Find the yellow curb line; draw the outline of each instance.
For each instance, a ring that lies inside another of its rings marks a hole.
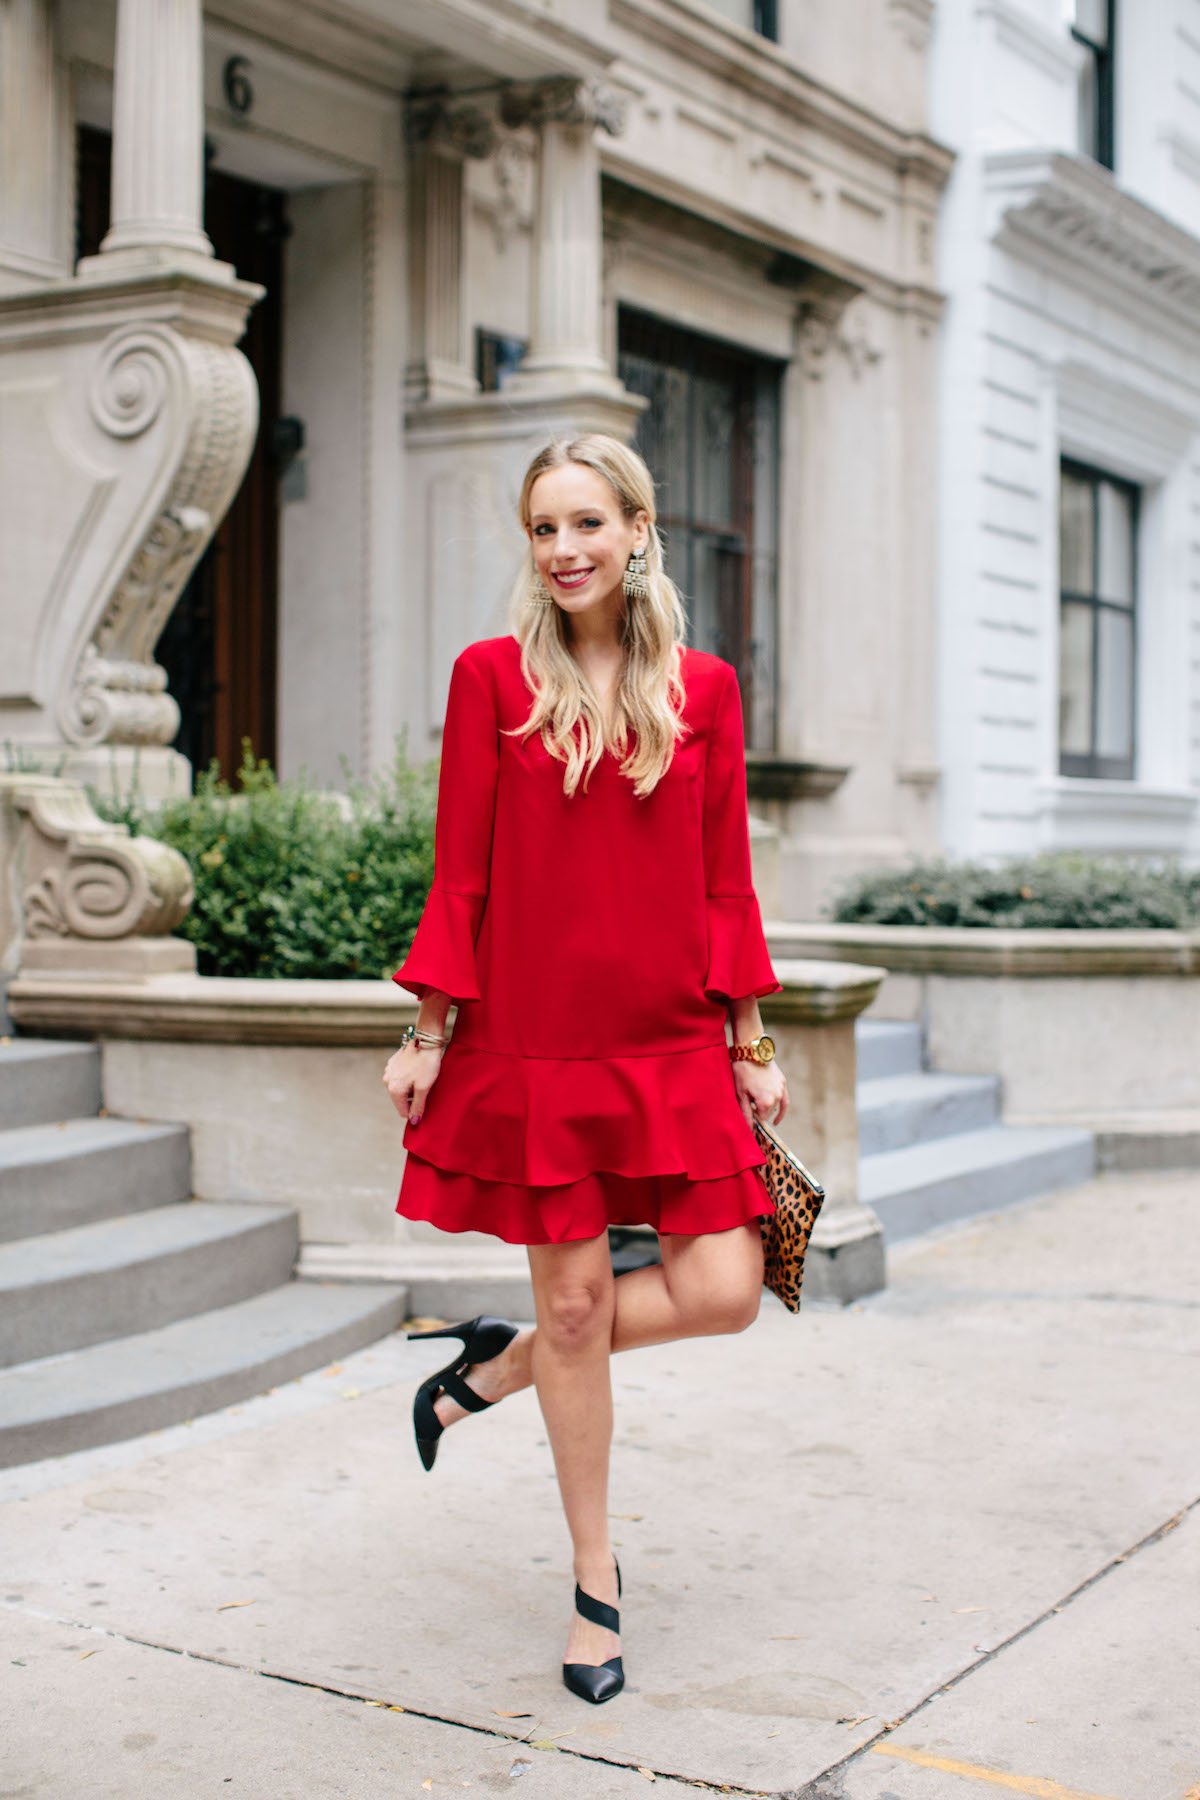
[[[1031,1776],[1021,1776],[931,1754],[917,1749],[894,1744],[877,1743],[870,1746],[873,1752],[924,1767],[998,1785],[1043,1800],[1112,1800],[1112,1796],[1105,1796],[1068,1788],[1050,1779]]]

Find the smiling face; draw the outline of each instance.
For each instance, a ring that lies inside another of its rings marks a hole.
[[[527,527],[538,572],[556,604],[566,613],[576,617],[596,609],[622,608],[621,583],[632,551],[646,547],[648,518],[644,510],[627,517],[615,490],[606,479],[590,467],[573,462],[541,473],[530,491],[530,523]]]

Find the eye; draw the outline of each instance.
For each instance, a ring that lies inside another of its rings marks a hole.
[[[588,517],[581,521],[585,528],[597,528],[601,526],[603,521],[594,517]]]
[[[541,536],[554,528],[547,524],[538,524],[534,529],[534,536]]]

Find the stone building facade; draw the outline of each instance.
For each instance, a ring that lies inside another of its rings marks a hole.
[[[942,216],[939,277],[948,297],[940,372],[938,689],[943,841],[954,854],[995,855],[1065,849],[1200,856],[1200,76],[1200,3],[1188,0],[949,0],[940,7],[931,70],[933,129],[957,154]]]
[[[1,450],[0,731],[11,760],[169,789],[215,753],[228,768],[244,735],[283,769],[329,781],[383,767],[402,728],[414,757],[436,753],[450,666],[463,644],[501,630],[521,545],[513,510],[522,466],[548,436],[595,427],[634,436],[656,468],[672,569],[688,596],[694,640],[736,663],[745,699],[753,806],[782,833],[780,909],[801,917],[841,871],[937,842],[936,603],[937,213],[952,157],[929,133],[925,101],[933,0],[326,0],[4,0],[0,8],[0,446]]]

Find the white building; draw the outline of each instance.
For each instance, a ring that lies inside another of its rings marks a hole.
[[[451,661],[467,641],[499,631],[520,545],[513,510],[522,466],[549,435],[593,427],[637,434],[659,477],[672,566],[690,602],[695,641],[736,663],[745,696],[754,804],[783,834],[782,891],[766,903],[802,916],[839,871],[936,844],[934,581],[938,203],[951,158],[926,130],[927,0],[208,0],[0,0],[0,738],[20,764],[42,763],[161,786],[187,779],[171,740],[193,761],[235,763],[243,734],[288,773],[305,766],[323,781],[383,766],[402,727],[415,757],[435,753]]]
[[[958,153],[940,224],[940,281],[947,294],[940,380],[939,748],[943,771],[941,833],[950,853],[984,855],[1054,849],[1173,852],[1200,859],[1200,47],[1200,0],[942,0],[932,60],[933,130]]]

